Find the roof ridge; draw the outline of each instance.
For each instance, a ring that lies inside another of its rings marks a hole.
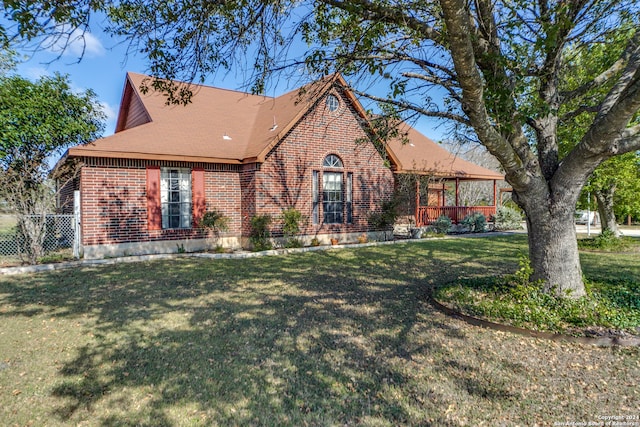
[[[244,91],[237,89],[233,89],[217,86],[201,83],[192,82],[188,82],[181,80],[173,80],[174,82],[179,83],[195,86],[206,89],[218,90],[223,91],[235,93],[248,96],[249,97],[264,98],[271,99],[275,99],[276,97],[271,96],[264,94],[254,94],[250,92]],[[127,74],[132,75],[136,75],[145,78],[153,78],[155,77],[146,74],[128,71]],[[168,80],[166,79],[159,79],[162,80]],[[135,89],[138,90],[138,88]]]

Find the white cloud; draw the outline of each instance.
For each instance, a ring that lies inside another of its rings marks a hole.
[[[28,67],[24,72],[24,76],[33,81],[37,80],[45,76],[51,76],[51,73],[46,68],[42,67]]]
[[[67,55],[72,55],[78,58],[84,56],[93,57],[105,55],[105,49],[100,40],[88,31],[83,31],[79,29],[76,29],[67,36],[52,38],[51,37],[45,41],[45,45],[49,45],[49,49],[52,53]],[[60,31],[64,33],[64,28]]]
[[[114,133],[117,119],[117,109],[112,107],[112,106],[105,102],[100,102],[100,104],[103,109],[103,111],[106,115],[106,121],[105,136],[109,135]]]

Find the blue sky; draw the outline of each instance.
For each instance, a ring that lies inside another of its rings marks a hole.
[[[107,121],[104,135],[108,136],[114,132],[126,71],[142,73],[147,72],[146,59],[139,54],[130,53],[127,55],[126,44],[95,28],[93,32],[84,34],[84,54],[82,55],[83,42],[79,38],[64,51],[43,50],[33,53],[18,51],[28,59],[18,65],[18,73],[24,77],[34,79],[57,72],[69,75],[71,83],[76,90],[94,89],[107,115]],[[230,71],[211,76],[205,84],[235,90],[242,90],[245,83],[242,73]],[[445,128],[432,121],[422,120],[413,125],[425,135],[437,141],[442,139]],[[277,96],[300,85],[299,80],[290,84],[279,82],[269,95]]]
[[[63,53],[51,51],[39,51],[35,53],[18,52],[28,58],[24,62],[20,63],[17,70],[19,74],[30,79],[36,79],[44,75],[50,75],[56,72],[69,75],[71,83],[76,90],[92,89],[96,92],[108,118],[105,135],[113,134],[126,71],[145,72],[144,60],[139,57],[126,57],[124,48],[119,46],[103,34],[85,34],[86,46],[84,54],[80,60],[82,45],[80,41],[74,43]]]

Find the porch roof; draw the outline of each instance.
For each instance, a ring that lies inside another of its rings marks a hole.
[[[476,180],[504,180],[504,175],[484,167],[475,164],[465,160],[448,151],[404,122],[400,128],[401,134],[406,134],[406,143],[400,138],[388,142],[388,148],[396,166],[395,173],[408,173],[432,176],[447,179]]]

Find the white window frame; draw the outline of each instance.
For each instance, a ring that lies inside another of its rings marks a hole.
[[[326,100],[326,104],[327,108],[330,112],[334,112],[338,110],[340,106],[340,102],[337,96],[332,94],[328,94]]]
[[[323,215],[324,223],[329,224],[342,224],[344,221],[344,178],[342,172],[335,172],[323,171]]]
[[[192,227],[192,185],[191,170],[184,168],[161,168],[161,195],[162,229],[186,229]]]

